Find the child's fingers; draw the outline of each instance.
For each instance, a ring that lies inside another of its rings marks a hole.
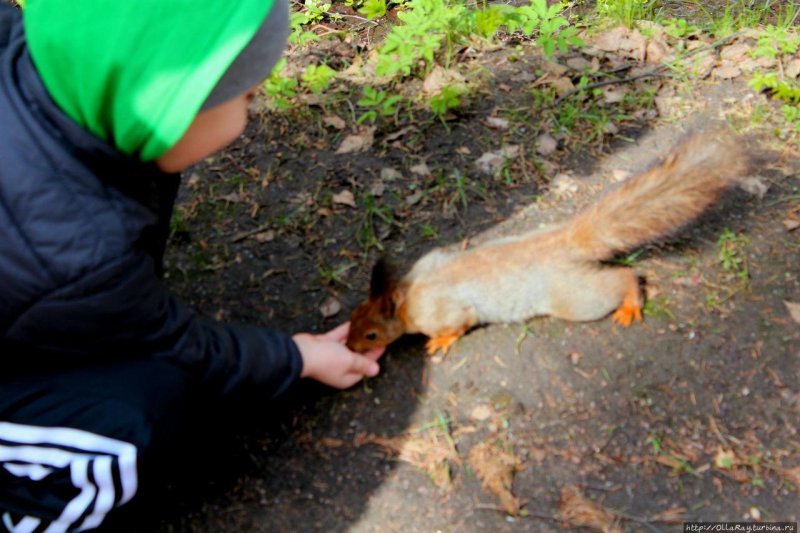
[[[363,375],[374,376],[378,374],[379,370],[379,366],[377,362],[364,356],[353,354],[350,367],[351,372]]]

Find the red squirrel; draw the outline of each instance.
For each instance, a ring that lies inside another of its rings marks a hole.
[[[353,311],[347,346],[358,352],[387,345],[405,333],[422,333],[428,336],[427,350],[430,355],[441,349],[444,353],[464,333],[478,324],[521,321],[536,316],[547,315],[572,321],[590,321],[600,319],[613,312],[613,319],[624,327],[642,319],[642,297],[637,274],[630,268],[600,263],[618,254],[671,234],[697,217],[714,201],[719,193],[747,171],[749,159],[740,139],[725,130],[693,134],[682,143],[660,164],[619,184],[595,203],[566,222],[551,229],[533,231],[519,236],[496,239],[465,250],[437,248],[420,258],[404,276],[395,280],[380,261],[374,269],[368,298]]]

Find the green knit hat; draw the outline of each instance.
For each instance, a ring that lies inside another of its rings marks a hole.
[[[279,56],[264,53],[264,44],[279,50],[284,46],[286,22],[281,22],[283,34],[275,35],[265,22],[275,0],[27,0],[23,12],[26,36],[32,59],[50,95],[65,113],[79,124],[125,153],[147,162],[163,154],[179,140],[201,108],[215,105],[242,92],[267,76]],[[242,71],[250,76],[240,78]]]

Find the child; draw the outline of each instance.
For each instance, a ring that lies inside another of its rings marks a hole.
[[[152,483],[147,469],[176,441],[187,414],[198,405],[256,391],[264,401],[281,393],[300,376],[343,389],[378,373],[379,349],[360,356],[344,346],[349,323],[322,335],[300,334],[291,336],[257,327],[226,325],[196,317],[167,291],[158,278],[180,171],[230,143],[244,131],[248,102],[279,58],[286,39],[288,10],[285,0],[146,0],[110,2],[99,0],[27,0],[24,12],[0,3],[0,369],[0,517],[5,528],[16,531],[86,530],[100,526],[109,512],[135,499],[141,485]]]

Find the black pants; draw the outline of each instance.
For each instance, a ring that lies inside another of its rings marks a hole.
[[[173,454],[195,396],[187,376],[178,368],[168,363],[154,360],[142,360],[83,365],[79,368],[37,368],[45,365],[33,364],[26,368],[0,371],[0,529],[20,532],[85,530],[99,527],[112,510],[130,503],[150,481],[164,456]]]

